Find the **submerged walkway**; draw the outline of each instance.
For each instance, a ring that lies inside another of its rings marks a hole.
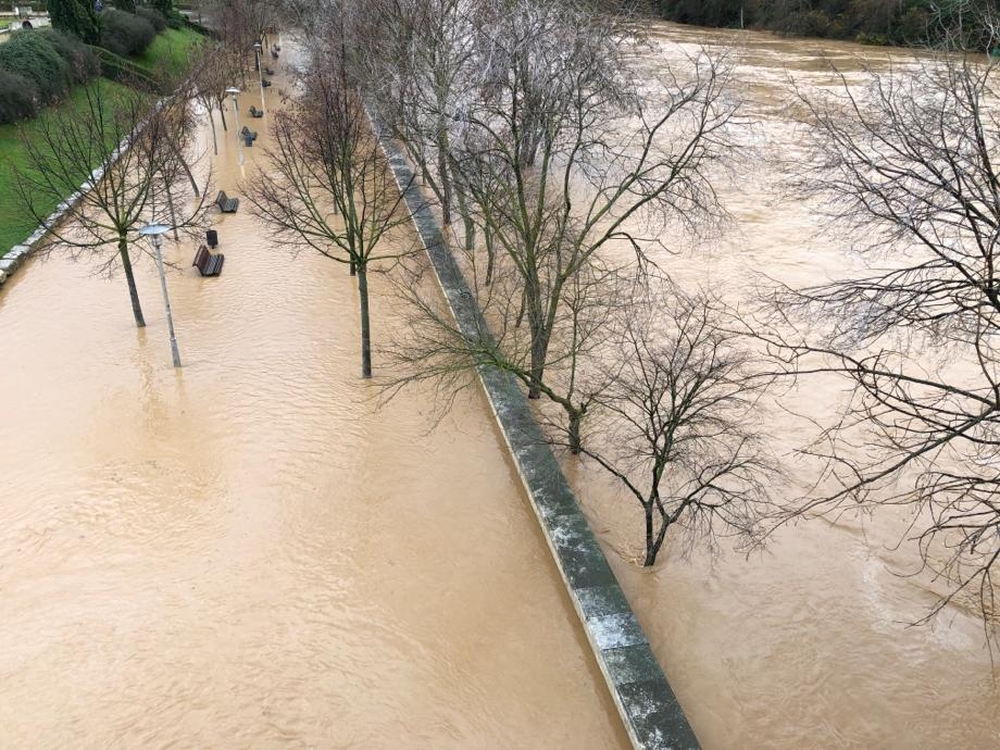
[[[94,277],[92,265],[56,255],[46,262],[32,257],[0,292],[0,390],[6,397],[0,428],[0,590],[4,627],[0,633],[0,745],[31,748],[246,747],[481,748],[621,748],[629,744],[531,511],[524,502],[485,401],[471,393],[431,432],[432,395],[416,393],[377,409],[371,384],[359,379],[356,288],[343,267],[309,253],[295,255],[265,237],[245,204],[236,215],[215,217],[226,262],[222,277],[201,279],[189,265],[194,244],[166,242],[165,255],[179,267],[168,278],[184,368],[173,371],[154,264],[144,257],[136,266],[148,329],[134,329],[123,279]],[[239,196],[235,143],[220,132],[222,152],[215,166],[217,186]],[[390,302],[373,283],[375,337],[398,322]],[[257,147],[247,150],[247,175],[261,158],[266,136],[262,127]],[[211,155],[211,135],[203,129],[197,147]],[[281,78],[269,93],[268,108],[277,107]]]

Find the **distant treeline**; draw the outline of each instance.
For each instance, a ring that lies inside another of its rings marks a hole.
[[[762,28],[792,35],[854,40],[871,44],[912,45],[935,45],[950,41],[969,49],[993,49],[998,42],[989,35],[990,20],[996,20],[999,14],[997,0],[654,0],[662,17],[678,22],[702,26]]]

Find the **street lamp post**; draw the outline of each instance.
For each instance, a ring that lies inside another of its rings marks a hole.
[[[152,224],[142,227],[139,231],[139,235],[151,237],[155,251],[164,301],[173,361],[173,366],[177,368],[181,367],[181,362],[173,324],[171,308],[166,281],[161,249],[163,234],[170,231],[170,227],[159,224]]]
[[[261,110],[266,116],[266,107],[264,93],[262,66],[262,45],[259,41],[254,44],[257,66],[257,70],[259,79],[261,102]]]
[[[226,88],[226,93],[231,95],[234,105],[238,146],[238,164],[242,167],[244,163],[243,144],[243,137],[240,131],[239,113],[238,106],[238,95],[241,91],[235,87]]]

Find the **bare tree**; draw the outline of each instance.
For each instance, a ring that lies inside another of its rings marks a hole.
[[[145,325],[134,277],[132,243],[138,227],[150,219],[158,195],[172,188],[175,200],[187,195],[183,185],[174,185],[177,175],[178,160],[185,138],[185,117],[172,108],[186,106],[181,102],[167,102],[155,108],[148,98],[132,90],[122,90],[109,97],[99,84],[85,88],[86,110],[61,114],[40,122],[30,138],[23,139],[28,164],[15,170],[16,187],[23,205],[41,225],[48,219],[41,207],[80,193],[60,224],[49,227],[48,250],[66,248],[75,255],[101,257],[101,268],[110,273],[120,264],[125,274],[136,326]],[[197,224],[202,212],[201,201],[174,222],[179,228]],[[81,180],[97,166],[97,178],[81,186]]]
[[[466,225],[466,264],[478,301],[500,333],[490,340],[491,358],[525,384],[530,399],[544,395],[562,406],[576,436],[588,401],[571,392],[582,349],[573,329],[572,301],[584,288],[596,293],[596,286],[582,281],[603,268],[627,265],[610,261],[612,254],[631,253],[640,270],[648,259],[646,251],[669,223],[702,230],[720,214],[708,176],[711,166],[727,153],[726,132],[734,113],[734,103],[725,96],[725,65],[700,54],[683,73],[665,72],[666,101],[646,102],[628,73],[627,56],[635,29],[623,19],[595,12],[588,2],[543,3],[490,1],[477,4],[468,27],[473,58],[462,69],[472,81],[449,89],[462,96],[448,103],[451,184]],[[572,370],[553,373],[553,343],[563,356],[572,351]],[[481,341],[471,341],[465,366],[480,365],[484,354]],[[482,242],[470,242],[470,224],[477,229]],[[439,363],[416,371],[445,370]],[[441,357],[443,348],[434,346],[432,356]]]
[[[847,503],[868,507],[899,504],[912,512],[911,534],[926,566],[953,583],[953,590],[937,609],[962,591],[975,591],[985,616],[996,615],[994,570],[1000,555],[1000,270],[1000,177],[994,164],[1000,143],[1000,124],[990,106],[996,99],[995,68],[951,57],[925,64],[918,74],[882,76],[869,69],[863,94],[843,80],[839,89],[825,96],[803,97],[811,115],[808,132],[814,156],[795,188],[820,201],[839,236],[853,229],[853,248],[868,265],[869,273],[779,295],[783,322],[765,337],[790,370],[800,376],[839,373],[854,388],[850,399],[807,452],[827,460],[834,490],[809,498],[797,512],[836,512]]]
[[[261,171],[249,186],[248,197],[258,210],[260,219],[275,235],[317,251],[325,257],[348,265],[357,278],[360,298],[362,374],[366,379],[372,375],[368,274],[375,266],[393,262],[410,251],[384,243],[393,230],[408,223],[409,215],[402,206],[403,199],[385,157],[373,133],[359,92],[347,82],[335,58],[316,56],[311,71],[304,76],[302,96],[292,102],[286,110],[274,116],[272,128],[273,145],[266,149],[272,168]]]
[[[213,141],[213,152],[218,155],[218,141],[213,112],[218,109],[224,131],[228,131],[225,112],[228,95],[225,91],[239,78],[240,58],[224,45],[204,45],[198,59],[193,66],[188,81],[188,97],[195,101],[205,109],[209,117]]]
[[[772,378],[762,375],[763,366],[734,332],[726,331],[705,295],[687,295],[671,287],[656,293],[638,295],[621,308],[614,337],[617,343],[601,367],[602,386],[595,389],[595,419],[601,434],[582,451],[619,480],[643,509],[645,525],[645,566],[653,566],[669,530],[676,525],[695,538],[714,539],[729,532],[752,544],[763,537],[761,522],[770,506],[764,483],[776,474],[776,466],[764,451],[759,418],[754,411]]]

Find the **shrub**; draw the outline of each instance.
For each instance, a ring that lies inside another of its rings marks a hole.
[[[156,35],[156,31],[149,21],[139,16],[116,10],[106,10],[100,15],[101,37],[101,46],[121,56],[139,56],[149,47]]]
[[[149,21],[157,33],[163,32],[167,27],[167,19],[161,12],[149,7],[139,7],[136,11],[136,15]]]
[[[0,70],[0,124],[5,124],[32,117],[37,113],[39,101],[38,90],[34,82],[20,75]]]
[[[34,82],[43,105],[51,102],[68,89],[74,80],[74,73],[70,64],[58,52],[52,36],[40,34],[34,30],[22,30],[12,34],[6,43],[0,45],[0,70],[15,74]]]
[[[816,37],[822,37],[826,35],[829,19],[823,12],[814,10],[805,12],[797,12],[789,15],[785,22],[785,31],[793,36]]]
[[[98,58],[92,50],[85,45],[76,37],[66,33],[49,29],[44,29],[35,33],[45,38],[60,56],[69,66],[73,83],[82,83],[100,74],[100,66]]]

